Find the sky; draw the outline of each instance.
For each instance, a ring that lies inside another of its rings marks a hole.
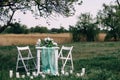
[[[102,6],[104,2],[106,4],[111,4],[109,3],[115,1],[113,0],[83,0],[83,1],[82,5],[78,6],[75,6],[76,12],[74,16],[70,17],[67,18],[62,16],[57,16],[52,18],[48,18],[44,19],[46,18],[41,18],[36,20],[33,16],[33,15],[29,13],[25,14],[23,14],[19,12],[13,17],[17,18],[15,19],[19,21],[20,20],[21,22],[19,23],[24,24],[28,26],[28,28],[33,27],[38,25],[39,26],[44,26],[48,28],[48,29],[55,28],[60,28],[60,26],[65,27],[63,28],[67,29],[69,28],[69,24],[70,25],[74,26],[78,20],[78,15],[79,17],[81,13],[83,13],[90,12],[93,16],[94,17],[96,16],[97,12],[103,8]]]

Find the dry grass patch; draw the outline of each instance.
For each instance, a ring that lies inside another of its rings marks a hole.
[[[64,33],[60,34],[1,34],[0,37],[0,45],[20,45],[24,44],[25,45],[26,44],[35,45],[38,38],[39,39],[40,37],[40,39],[44,39],[45,37],[49,37],[54,39],[56,42],[60,44],[61,43],[68,43],[72,41],[72,38],[70,33]]]

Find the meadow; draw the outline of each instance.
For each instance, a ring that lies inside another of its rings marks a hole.
[[[59,47],[61,47],[63,45],[69,46],[73,45],[74,46],[73,50],[72,54],[73,53],[74,68],[75,68],[74,72],[68,76],[60,75],[61,76],[57,76],[45,75],[47,76],[43,79],[40,75],[37,77],[33,79],[36,80],[120,80],[120,46],[120,42],[78,42],[76,43],[72,43],[60,44]],[[9,70],[11,70],[11,69],[15,72],[16,72],[15,70],[17,54],[17,50],[15,45],[11,46],[0,46],[0,80],[30,80],[31,79],[27,77],[23,79],[22,78],[18,79],[15,78],[15,76],[11,79],[9,77]],[[86,70],[85,75],[81,77],[77,77],[76,74],[77,73],[81,72],[81,69],[84,67]],[[35,47],[34,45],[30,45],[30,48],[34,56],[36,57],[36,52]],[[15,75],[15,73],[13,74]]]
[[[57,33],[59,34],[55,33],[53,34],[47,33],[49,34],[45,33],[35,33],[33,34],[0,34],[0,46],[16,45],[27,45],[32,44],[30,45],[35,45],[37,40],[39,39],[43,39],[47,37],[53,38],[55,41],[56,42],[59,44],[70,43],[72,42],[72,34],[70,33]],[[99,36],[96,37],[96,41],[97,41],[101,42],[104,41],[106,34],[105,33],[101,33],[97,35]],[[86,41],[83,39],[85,38],[81,39],[81,41]]]
[[[70,33],[66,33],[54,34],[44,33],[38,34],[40,33],[36,33],[32,34],[0,34],[0,46],[15,45],[24,45],[22,44],[26,45],[24,44],[28,45],[27,44],[35,45],[37,40],[39,39],[43,39],[47,37],[53,38],[57,43],[70,43],[72,41],[72,37]]]

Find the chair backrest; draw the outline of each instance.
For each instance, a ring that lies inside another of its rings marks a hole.
[[[58,58],[61,57],[69,57],[67,56],[71,55],[73,47],[73,46],[70,47],[66,46],[62,46],[58,56]]]
[[[21,58],[24,57],[33,57],[31,53],[31,51],[29,47],[30,46],[20,47],[17,46],[18,54]]]

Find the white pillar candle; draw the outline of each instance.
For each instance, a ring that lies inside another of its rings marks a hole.
[[[33,79],[33,76],[30,76],[30,79]]]
[[[50,74],[50,69],[47,70],[48,74]]]
[[[85,68],[82,68],[82,73],[85,73]]]
[[[46,75],[42,74],[42,78],[45,78],[45,76]]]
[[[84,73],[81,73],[80,76],[84,76]]]
[[[65,73],[63,69],[61,72],[63,75]]]
[[[80,77],[80,73],[77,73],[76,76],[79,77]]]
[[[9,77],[12,78],[13,76],[13,70],[10,70],[9,73]]]
[[[85,68],[82,68],[82,71],[80,75],[83,76],[85,75]]]
[[[35,72],[32,72],[32,74],[35,78],[36,77],[39,75]]]
[[[19,72],[16,72],[16,78],[20,78]]]
[[[25,75],[22,75],[22,78],[25,78]]]
[[[35,74],[35,72],[32,72],[33,77]]]
[[[70,70],[70,74],[74,73],[73,72],[73,70]]]
[[[69,76],[69,73],[67,72],[65,72],[65,76]]]
[[[27,76],[30,76],[30,72],[27,72]]]

